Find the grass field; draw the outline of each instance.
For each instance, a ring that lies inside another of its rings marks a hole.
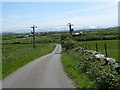
[[[118,40],[100,40],[96,41],[82,41],[78,43],[82,45],[85,44],[86,44],[90,46],[91,50],[96,50],[95,42],[97,42],[98,46],[98,51],[102,53],[103,54],[105,54],[104,43],[106,43],[107,47],[108,57],[110,57],[115,58],[115,59],[120,61],[119,55],[120,51],[118,49]],[[120,41],[120,40],[119,39],[119,41]]]
[[[75,83],[78,89],[79,88],[95,88],[96,87],[94,82],[91,81],[85,73],[80,73],[78,68],[76,67],[77,63],[78,62],[76,61],[80,59],[76,57],[79,57],[79,53],[76,53],[71,51],[70,53],[63,52],[62,57],[62,61],[64,68],[64,69],[67,74],[69,78],[73,79],[73,80]]]
[[[3,35],[2,38],[2,44],[16,43],[21,43],[25,44],[32,43],[33,37],[21,38],[20,38],[15,37],[18,35]],[[51,35],[39,36],[35,36],[35,42],[37,43],[41,43],[39,44],[44,43],[48,43],[52,41],[57,42],[58,44],[60,37],[61,34],[49,34]]]
[[[1,41],[3,42],[1,43],[5,44],[8,43],[6,44],[11,43],[18,43],[16,42],[25,43],[32,43],[32,37],[27,37],[29,38],[14,38]],[[41,43],[48,42],[50,40],[46,37],[48,36],[37,36],[36,39],[36,43]],[[5,38],[5,37],[4,36],[4,38]],[[7,37],[6,36],[6,38],[7,38]]]
[[[55,44],[36,44],[36,48],[33,48],[32,44],[6,44],[8,45],[3,45],[2,48],[2,62],[3,60],[2,65],[2,78],[6,77],[8,75],[22,66],[35,59],[46,54],[50,53],[53,49],[55,46]]]

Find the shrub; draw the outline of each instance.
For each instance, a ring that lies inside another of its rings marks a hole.
[[[90,69],[87,71],[87,75],[88,74],[90,79],[94,81],[96,84],[97,88],[108,88],[106,89],[115,88],[120,88],[120,81],[119,76],[115,70],[112,65],[108,65],[104,66],[102,65],[102,61],[97,61],[99,62],[92,62],[90,65],[92,66],[88,68]]]
[[[76,43],[76,41],[69,39],[71,40],[66,41],[63,45],[62,43],[62,48],[63,46],[66,50],[67,51],[75,47]]]
[[[117,78],[118,76],[116,72],[113,68],[112,66],[108,65],[107,66],[103,66],[105,67],[98,72],[100,72],[98,77],[96,78],[95,82],[97,83],[97,87],[100,88],[109,88],[107,89],[111,88],[120,88],[119,85],[120,87],[120,84]]]
[[[82,54],[82,52],[78,62],[76,66],[79,70],[79,72],[84,73],[85,73],[90,77],[88,78],[96,83],[96,87],[99,88],[105,88],[110,89],[112,88],[117,89],[115,88],[119,89],[118,88],[120,89],[120,77],[113,67],[112,65],[105,65],[104,67],[103,63],[104,65],[104,60],[96,61],[95,62],[94,57],[89,55],[90,54],[84,54],[86,53]]]

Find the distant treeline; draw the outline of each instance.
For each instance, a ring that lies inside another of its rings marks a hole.
[[[81,37],[75,37],[75,40],[78,41],[87,41],[100,40],[113,40],[120,39],[120,37],[119,36],[115,36],[114,38],[114,36],[108,37],[102,37],[98,36],[94,37],[95,36],[87,37],[89,36],[85,36]]]
[[[84,36],[75,37],[73,38],[77,41],[87,41],[100,40],[115,40],[120,39],[119,31],[117,30],[102,30],[100,31],[85,31],[86,35]]]

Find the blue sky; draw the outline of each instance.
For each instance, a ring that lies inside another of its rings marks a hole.
[[[20,32],[20,31],[28,29],[34,24],[38,26],[38,29],[52,28],[56,28],[58,29],[62,28],[67,29],[67,23],[69,23],[69,22],[74,24],[74,28],[78,28],[89,27],[89,28],[96,27],[102,27],[113,26],[117,26],[118,24],[118,3],[116,2],[112,3],[114,2],[3,2],[2,5],[2,21],[3,31],[11,31]]]

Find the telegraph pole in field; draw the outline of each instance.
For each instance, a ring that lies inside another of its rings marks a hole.
[[[31,28],[34,30],[30,32],[33,34],[33,46],[35,49],[35,28],[37,28],[37,26],[33,25]]]
[[[70,27],[74,25],[70,23],[69,22],[67,26],[69,26],[70,35],[72,35],[72,33],[73,29]]]

